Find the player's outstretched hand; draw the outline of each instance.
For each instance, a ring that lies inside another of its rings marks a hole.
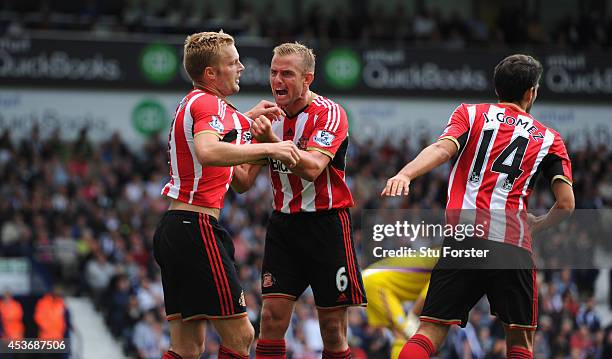
[[[245,113],[252,119],[258,118],[260,116],[265,116],[271,121],[276,120],[285,115],[284,111],[273,102],[265,100],[261,100],[255,107]]]
[[[381,193],[381,196],[395,196],[408,195],[409,193],[410,178],[406,176],[401,174],[397,174],[397,175],[389,179],[385,187]]]
[[[271,144],[274,146],[271,156],[272,158],[280,161],[287,165],[291,168],[295,167],[300,158],[299,150],[295,144],[291,141],[283,141]]]
[[[251,125],[251,133],[256,140],[261,143],[266,142],[275,142],[270,120],[265,116],[261,115],[254,120]]]

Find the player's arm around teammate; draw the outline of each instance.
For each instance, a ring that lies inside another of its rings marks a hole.
[[[243,146],[236,146],[222,141],[214,134],[208,133],[204,133],[195,137],[195,143],[196,155],[200,163],[205,166],[230,166],[242,164],[268,157],[276,159],[286,164],[290,167],[294,167],[298,161],[300,157],[298,150],[294,143],[290,141],[286,141],[270,144],[254,144]]]
[[[161,269],[165,308],[170,330],[170,347],[163,359],[199,358],[204,350],[206,331],[206,320],[210,322],[222,339],[218,358],[246,358],[255,332],[246,314],[246,305],[234,263],[232,239],[218,221],[224,197],[233,174],[232,166],[268,157],[278,160],[292,168],[299,159],[297,148],[291,141],[269,144],[250,144],[250,120],[227,101],[226,97],[238,92],[240,74],[244,70],[232,37],[226,34],[209,32],[190,35],[185,42],[184,65],[195,87],[178,105],[168,140],[168,154],[171,178],[161,193],[172,200],[169,209],[161,219],[154,236],[154,256]],[[277,116],[283,112],[276,105],[263,101],[248,112],[252,116]]]

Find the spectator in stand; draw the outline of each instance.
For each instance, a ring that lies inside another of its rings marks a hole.
[[[87,262],[85,273],[86,279],[94,301],[94,303],[98,309],[101,303],[102,296],[115,272],[115,268],[113,264],[109,263],[105,254],[98,250],[94,253],[94,257]]]
[[[136,348],[139,359],[157,359],[161,357],[164,352],[168,349],[170,343],[167,335],[163,333],[160,319],[156,317],[155,311],[148,311],[144,313],[143,317],[136,325],[134,330],[133,341]]]
[[[595,309],[595,299],[593,295],[587,299],[586,303],[583,303],[576,317],[576,324],[579,326],[586,326],[592,334],[599,331],[601,327],[601,321]]]
[[[56,238],[63,237],[56,227],[57,217],[70,225],[70,239],[78,243],[78,276],[88,281],[87,266],[96,260],[98,252],[106,253],[108,265],[116,269],[110,277],[129,276],[128,299],[125,303],[125,286],[120,279],[109,280],[103,292],[109,294],[101,304],[105,313],[116,313],[123,318],[119,336],[127,355],[137,356],[133,338],[135,326],[143,316],[136,294],[146,274],[152,284],[159,285],[150,255],[143,273],[131,252],[132,233],[137,233],[148,253],[156,220],[166,208],[166,202],[158,198],[157,193],[165,181],[166,167],[162,154],[166,136],[151,138],[145,148],[131,147],[117,134],[92,147],[92,157],[101,159],[89,162],[89,168],[84,178],[69,174],[68,166],[72,153],[61,148],[71,148],[71,142],[63,140],[56,131],[48,137],[39,138],[36,148],[27,145],[22,153],[9,137],[0,138],[0,194],[5,201],[0,201],[0,242],[10,244],[0,248],[1,256],[23,256],[31,253],[34,233],[46,230],[52,244]],[[576,271],[562,274],[558,269],[540,273],[540,323],[536,341],[535,358],[569,358],[571,336],[578,333],[580,325],[586,325],[591,331],[589,337],[595,349],[594,359],[612,359],[612,325],[601,317],[600,329],[591,329],[591,313],[600,317],[596,306],[591,310],[589,289],[579,285]],[[360,211],[364,208],[400,207],[411,208],[440,205],[446,194],[444,171],[430,174],[413,197],[396,203],[380,202],[375,189],[385,176],[413,157],[421,145],[419,140],[408,140],[396,143],[382,139],[373,142],[354,135],[348,154],[351,164],[347,167],[346,178],[353,191],[357,205],[354,213],[356,242],[361,236]],[[245,291],[250,319],[256,328],[260,306],[255,298],[259,297],[261,259],[269,204],[272,200],[266,176],[260,176],[251,190],[244,195],[228,192],[225,203],[226,213],[220,219],[235,239],[237,259],[242,265],[240,280]],[[582,198],[588,187],[598,188],[600,194],[584,204],[591,205],[599,201],[604,208],[610,208],[612,202],[607,199],[606,187],[610,187],[612,145],[593,143],[584,147],[570,146],[570,156],[578,179],[575,188],[577,199]],[[351,313],[349,341],[353,352],[357,357],[356,346],[363,349],[370,359],[389,358],[389,341],[383,332],[373,330]],[[601,236],[580,234],[583,228],[568,228],[567,233],[560,233],[546,241],[546,256],[551,258],[564,251],[569,238],[577,238],[582,249],[580,256],[585,255]],[[493,343],[484,358],[505,358],[504,334],[483,314],[483,319],[472,323],[484,348],[486,342]],[[159,183],[153,195],[145,195],[135,204],[123,197],[125,186],[137,172],[145,184]],[[287,338],[288,356],[304,352],[306,340],[302,329],[304,322],[294,316]],[[43,202],[52,202],[53,195],[61,192],[63,205],[48,208],[32,206],[31,200],[35,186]],[[533,208],[544,208],[549,200],[546,194],[538,195],[537,187],[533,195]],[[563,293],[558,288],[561,284],[578,294],[571,297],[572,305],[564,309]],[[215,358],[219,348],[211,333],[205,358]],[[37,151],[60,154],[53,159],[29,162]],[[100,191],[92,196],[82,189],[96,177]],[[45,172],[46,166],[51,173],[51,182],[30,174]],[[316,329],[316,318],[308,313],[307,317]],[[312,297],[308,293],[303,301],[312,306]],[[445,358],[449,348],[443,348],[439,357]],[[125,255],[114,255],[115,251],[125,251]],[[602,221],[603,229],[612,222]],[[484,329],[489,331],[489,338],[482,334]],[[388,161],[397,156],[397,161]],[[123,247],[116,243],[125,242]]]
[[[112,334],[116,337],[118,337],[122,334],[122,330],[126,327],[127,322],[125,313],[130,299],[131,292],[130,283],[126,276],[119,275],[114,282],[115,285],[110,295],[110,303],[106,312],[106,318]]]
[[[476,1],[470,1],[465,5],[473,9],[472,17],[461,19],[460,25],[470,31],[463,32],[455,28],[442,31],[448,24],[454,22],[452,11],[442,16],[440,9],[424,1],[395,2],[395,7],[367,1],[356,1],[352,7],[341,1],[325,3],[309,2],[305,9],[301,2],[290,2],[288,6],[295,15],[289,25],[273,1],[259,1],[252,4],[238,1],[233,12],[238,16],[227,16],[216,11],[211,3],[200,4],[186,1],[170,5],[156,0],[128,1],[120,6],[108,7],[104,1],[85,1],[79,6],[56,8],[46,2],[39,8],[6,5],[1,11],[0,32],[10,36],[22,36],[33,30],[89,31],[92,35],[105,37],[117,33],[189,33],[205,24],[208,30],[222,28],[246,38],[271,40],[276,43],[295,38],[327,45],[333,40],[358,41],[365,43],[387,41],[390,45],[394,40],[402,45],[427,44],[450,44],[451,48],[468,41],[469,45],[492,46],[523,44],[530,46],[553,45],[564,47],[591,49],[610,49],[612,42],[609,6],[605,1],[582,2],[577,0],[566,2],[554,12],[562,16],[556,20],[541,21],[548,17],[550,2],[532,2],[526,7],[510,2],[500,2],[485,6]],[[100,17],[99,8],[105,8],[104,17]],[[406,7],[411,2],[413,7]]]

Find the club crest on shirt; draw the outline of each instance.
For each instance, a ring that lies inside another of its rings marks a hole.
[[[220,133],[221,133],[224,131],[224,127],[222,123],[217,116],[212,116],[212,120],[208,123],[211,127]]]
[[[296,144],[298,148],[302,150],[306,150],[308,142],[308,138],[306,137],[301,137]]]
[[[476,173],[477,172],[472,172],[472,173],[469,178],[469,181],[473,183],[477,183],[480,182],[480,174]]]
[[[509,181],[508,179],[505,179],[503,183],[502,184],[502,189],[505,191],[511,191],[514,183]]]
[[[313,141],[321,146],[325,147],[329,147],[333,144],[332,143],[335,138],[335,136],[329,132],[324,130],[318,130],[313,140]]]
[[[251,143],[252,137],[252,135],[250,131],[247,131],[243,133],[243,143],[247,143],[247,144]]]
[[[262,279],[262,287],[267,288],[267,287],[271,287],[274,283],[274,279],[271,273],[267,272],[263,274]]]

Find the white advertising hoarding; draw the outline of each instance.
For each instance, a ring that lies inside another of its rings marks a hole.
[[[151,132],[160,131],[165,137],[176,106],[184,94],[176,92],[91,91],[33,89],[0,89],[0,130],[9,129],[13,139],[29,137],[33,124],[37,123],[44,139],[57,127],[64,138],[73,139],[82,127],[88,126],[90,138],[95,141],[107,139],[113,132],[119,132],[124,140],[133,145],[140,145]],[[449,116],[460,102],[448,99],[419,99],[346,97],[332,98],[344,107],[348,113],[352,136],[357,139],[372,138],[377,141],[389,139],[395,141],[408,138],[415,141],[423,137],[431,141],[443,130]],[[552,127],[575,146],[583,145],[587,138],[597,143],[612,143],[612,106],[597,104],[536,103],[532,112],[535,118]],[[229,100],[244,112],[263,98],[271,100],[270,94],[236,95]]]
[[[29,260],[26,258],[0,258],[0,294],[7,290],[8,290],[14,295],[26,295],[30,294],[31,288],[31,268]]]
[[[443,130],[454,109],[462,102],[449,100],[400,99],[378,99],[374,101],[369,99],[339,99],[349,113],[350,118],[353,129],[352,134],[357,137],[363,135],[367,137],[400,139],[408,136],[415,140],[423,136],[433,141]],[[531,113],[536,119],[558,131],[566,141],[576,146],[582,146],[589,139],[596,143],[612,143],[612,107],[598,104],[576,104],[542,103],[535,102]]]

